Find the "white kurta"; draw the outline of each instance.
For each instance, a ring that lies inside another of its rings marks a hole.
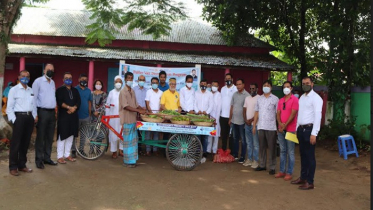
[[[118,91],[115,89],[114,89],[109,92],[109,94],[106,103],[110,105],[111,104],[115,106],[110,106],[110,108],[106,108],[106,115],[118,115],[119,113],[119,108],[118,110],[119,104],[119,97],[120,91]],[[109,131],[110,151],[113,152],[117,152],[117,142],[119,139],[119,137],[110,130]],[[113,118],[111,119],[110,119],[109,123],[119,134],[121,129],[120,119],[118,118]],[[122,144],[120,144],[120,149],[122,149]]]
[[[206,90],[203,94],[201,91],[196,91],[195,94],[194,106],[194,110],[197,114],[200,110],[201,112],[205,111],[208,114],[210,114],[213,108],[213,94],[209,91]]]
[[[188,112],[192,110],[194,110],[194,109],[195,91],[193,87],[190,90],[185,86],[180,89],[180,104],[183,110]]]
[[[219,120],[221,113],[222,107],[221,98],[221,94],[218,90],[217,92],[213,93],[213,100],[212,104],[213,104],[212,112],[209,114],[216,119],[216,136],[209,136],[208,140],[208,144],[207,151],[212,153],[216,153],[217,152],[218,142],[220,135],[220,125]]]

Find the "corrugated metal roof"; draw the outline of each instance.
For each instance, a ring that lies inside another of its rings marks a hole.
[[[226,55],[208,55],[187,53],[152,51],[141,50],[121,49],[81,47],[60,46],[38,45],[16,44],[12,43],[8,45],[10,54],[22,54],[51,55],[73,57],[107,59],[130,60],[136,60],[159,61],[183,63],[204,64],[209,65],[224,66],[247,67],[254,67],[270,69],[287,70],[294,69],[294,67],[283,62],[271,55],[259,56],[252,56],[245,55],[241,56],[235,55],[230,56]]]
[[[85,37],[88,32],[85,26],[93,23],[93,20],[89,19],[92,13],[87,11],[59,10],[45,8],[23,7],[21,16],[13,30],[13,34],[56,36],[81,37]],[[213,26],[191,19],[187,19],[187,20],[176,22],[171,25],[170,36],[164,36],[156,40],[150,35],[145,35],[141,33],[141,31],[136,29],[129,33],[126,26],[120,29],[120,33],[115,35],[118,40],[135,40],[156,41],[199,44],[220,45],[224,45],[228,44],[224,40],[219,30]],[[260,47],[274,49],[274,47],[252,36],[247,36],[239,41],[237,46],[256,47]]]

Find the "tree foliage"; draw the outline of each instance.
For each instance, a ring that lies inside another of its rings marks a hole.
[[[101,47],[111,43],[111,41],[115,39],[115,33],[119,33],[122,27],[127,27],[127,31],[132,31],[136,29],[141,30],[143,34],[152,35],[154,39],[157,39],[164,35],[169,35],[170,28],[170,24],[175,21],[186,17],[185,8],[182,2],[177,3],[172,0],[123,0],[125,7],[118,7],[115,0],[82,0],[88,10],[92,12],[92,16],[90,18],[95,20],[95,22],[87,27],[90,31],[85,41],[90,44],[98,42]]]
[[[308,0],[264,0],[260,1],[250,0],[238,0],[234,1],[224,0],[196,0],[204,5],[203,14],[204,18],[222,31],[222,33],[232,46],[238,38],[245,35],[251,30],[259,31],[259,37],[268,37],[279,52],[286,53],[288,63],[300,68],[300,78],[312,74],[318,79],[322,78],[329,88],[329,96],[336,106],[334,108],[335,118],[344,119],[344,105],[352,86],[365,86],[369,84],[369,69],[371,64],[369,59],[370,45],[370,0],[364,0],[357,1],[345,0],[318,1]],[[325,46],[326,42],[329,47]]]

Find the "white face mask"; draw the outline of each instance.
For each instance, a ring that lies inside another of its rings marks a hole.
[[[284,88],[283,91],[284,94],[287,95],[291,92],[290,88]]]
[[[101,90],[102,86],[103,85],[95,85],[95,87],[97,90]]]
[[[118,82],[119,83],[115,83],[115,87],[118,91],[122,86],[122,84]]]
[[[218,89],[218,87],[212,86],[212,88],[211,88],[213,92],[216,92]]]
[[[270,93],[271,90],[270,87],[263,87],[263,91],[265,94]]]
[[[186,86],[189,88],[191,88],[193,84],[194,83],[186,83]]]

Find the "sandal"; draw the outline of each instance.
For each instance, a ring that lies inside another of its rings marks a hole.
[[[66,161],[62,158],[60,158],[56,161],[60,164],[66,164]]]
[[[127,167],[130,168],[134,168],[138,165],[134,164],[127,164]]]
[[[120,150],[119,155],[121,157],[123,157],[123,152],[124,151]]]
[[[112,157],[113,159],[117,159],[118,157],[117,153],[115,152],[113,152]]]
[[[75,159],[70,156],[69,155],[66,159],[72,162],[75,162],[77,160]]]

